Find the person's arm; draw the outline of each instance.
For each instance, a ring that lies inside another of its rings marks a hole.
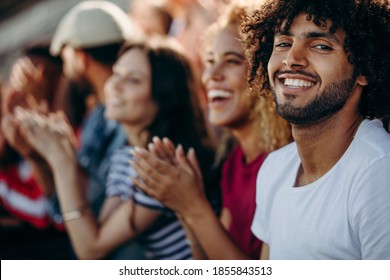
[[[268,244],[263,242],[261,251],[260,258],[262,260],[269,260],[269,246]]]
[[[29,165],[31,166],[34,177],[43,192],[44,195],[48,197],[52,196],[55,192],[55,188],[53,175],[51,169],[47,163],[41,158],[33,156],[29,156],[25,158]]]
[[[33,172],[34,176],[43,192],[47,196],[53,195],[54,190],[54,182],[51,170],[47,163],[26,141],[23,136],[20,132],[20,124],[16,118],[13,115],[9,114],[4,117],[1,124],[3,133],[6,138],[8,143],[25,159],[31,167]]]
[[[75,165],[66,167],[64,163],[56,162],[53,166],[58,195],[61,207],[64,214],[64,222],[71,239],[74,248],[79,258],[86,259],[98,259],[103,257],[122,244],[135,237],[141,232],[149,227],[152,222],[159,216],[159,212],[136,205],[133,205],[133,201],[129,200],[118,205],[103,217],[100,224],[89,209],[85,198],[82,191],[79,187]],[[66,219],[67,215],[79,212],[72,212],[76,210],[80,212],[80,217]],[[133,219],[133,223],[129,222]]]
[[[118,196],[112,196],[110,197],[106,197],[103,205],[100,211],[99,218],[99,223],[103,223],[119,206],[123,203],[123,200]]]
[[[2,121],[2,128],[8,142],[29,164],[32,168],[34,176],[43,192],[46,196],[51,196],[55,190],[53,178],[50,168],[46,162],[28,143],[20,132],[20,125],[14,115],[16,107],[25,107],[46,114],[48,113],[47,102],[45,99],[39,104],[35,97],[42,95],[46,88],[41,87],[44,83],[42,66],[35,67],[28,58],[20,59],[15,63],[11,72],[10,83],[6,89],[2,106],[3,113],[5,116]]]
[[[132,164],[143,181],[133,178],[138,187],[176,212],[185,222],[189,226],[209,258],[212,259],[249,259],[249,257],[233,242],[215,214],[203,192],[203,184],[193,149],[189,152],[188,159],[180,146],[176,151],[178,166],[173,166],[157,158],[147,151],[142,149],[137,149],[134,154],[138,160]]]
[[[193,259],[198,260],[204,260],[208,259],[206,253],[202,247],[196,236],[189,225],[185,222],[183,218],[179,216],[177,216],[185,232],[187,240],[187,242],[192,252]]]
[[[78,257],[82,259],[96,259],[101,258],[126,241],[138,235],[138,233],[148,228],[153,221],[159,216],[159,212],[137,205],[133,205],[133,201],[126,201],[121,204],[107,217],[100,224],[89,208],[84,191],[80,187],[79,174],[74,149],[66,134],[61,129],[61,125],[66,125],[59,119],[54,119],[59,130],[47,124],[45,119],[37,120],[36,115],[21,111],[21,116],[24,132],[30,144],[48,161],[53,172],[56,189],[63,215],[64,222],[72,243],[74,249]]]
[[[351,227],[355,235],[355,239],[359,241],[361,257],[366,260],[378,260],[383,259],[390,260],[390,190],[389,186],[390,176],[390,156],[385,156],[372,164],[362,172],[360,173],[360,177],[355,180],[356,184],[354,185],[349,199],[348,210]]]

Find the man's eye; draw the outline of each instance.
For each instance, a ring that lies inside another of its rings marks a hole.
[[[291,46],[291,43],[283,42],[279,43],[278,42],[275,46],[275,47],[282,48],[287,48]]]
[[[133,84],[138,84],[140,83],[140,79],[132,77],[128,77],[127,76],[126,81]]]
[[[320,50],[329,51],[327,50],[332,50],[334,49],[326,45],[320,44],[319,45],[315,45],[314,48]]]

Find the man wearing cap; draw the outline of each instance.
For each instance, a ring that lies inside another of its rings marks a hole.
[[[79,164],[88,176],[88,196],[94,211],[99,212],[104,196],[105,179],[108,167],[108,158],[112,150],[124,144],[125,139],[118,124],[104,119],[104,84],[106,80],[112,73],[112,66],[116,60],[118,51],[125,40],[132,39],[136,31],[126,14],[118,7],[112,3],[104,1],[87,1],[74,6],[61,20],[54,35],[50,48],[51,54],[62,56],[64,73],[69,79],[79,82],[88,84],[92,89],[98,103],[87,118],[83,127],[78,155]]]
[[[130,21],[125,12],[111,2],[103,1],[86,1],[75,6],[63,17],[58,26],[51,43],[50,52],[54,55],[60,55],[63,60],[63,70],[66,77],[74,81],[88,84],[95,95],[98,103],[91,111],[83,126],[80,145],[78,151],[78,161],[82,171],[86,175],[87,195],[92,210],[98,215],[105,197],[105,190],[106,176],[108,172],[109,160],[112,151],[125,144],[125,137],[118,123],[104,119],[104,85],[106,80],[112,73],[112,66],[116,60],[118,51],[125,41],[135,39],[140,35],[138,29]],[[143,258],[139,251],[122,248],[121,252],[117,252],[107,258],[113,259],[132,258]],[[61,219],[61,215],[57,215],[57,219]]]

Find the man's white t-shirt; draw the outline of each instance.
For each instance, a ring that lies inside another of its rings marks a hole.
[[[252,226],[253,233],[270,246],[270,259],[390,259],[390,136],[383,128],[382,123],[378,120],[363,120],[350,146],[340,160],[323,176],[311,184],[300,187],[294,187],[298,170],[301,163],[295,142],[270,154],[260,169],[257,179],[256,210]]]

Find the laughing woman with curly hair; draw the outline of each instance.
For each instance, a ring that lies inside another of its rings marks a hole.
[[[253,235],[250,229],[255,209],[255,193],[257,172],[268,154],[288,143],[291,139],[290,125],[277,114],[272,98],[263,98],[247,85],[247,65],[244,49],[240,41],[239,28],[242,18],[251,10],[250,6],[232,4],[223,16],[205,32],[204,59],[205,68],[202,79],[208,99],[209,122],[213,125],[224,128],[226,132],[219,143],[217,161],[224,158],[220,183],[222,198],[222,211],[219,219],[213,212],[202,192],[201,174],[198,170],[193,150],[186,158],[180,148],[175,151],[167,140],[161,142],[157,141],[152,148],[153,154],[171,154],[175,166],[161,161],[146,151],[140,151],[136,154],[138,161],[135,167],[143,181],[137,181],[138,186],[175,211],[181,218],[186,227],[189,240],[195,257],[214,259],[255,259],[259,257],[262,242]]]

